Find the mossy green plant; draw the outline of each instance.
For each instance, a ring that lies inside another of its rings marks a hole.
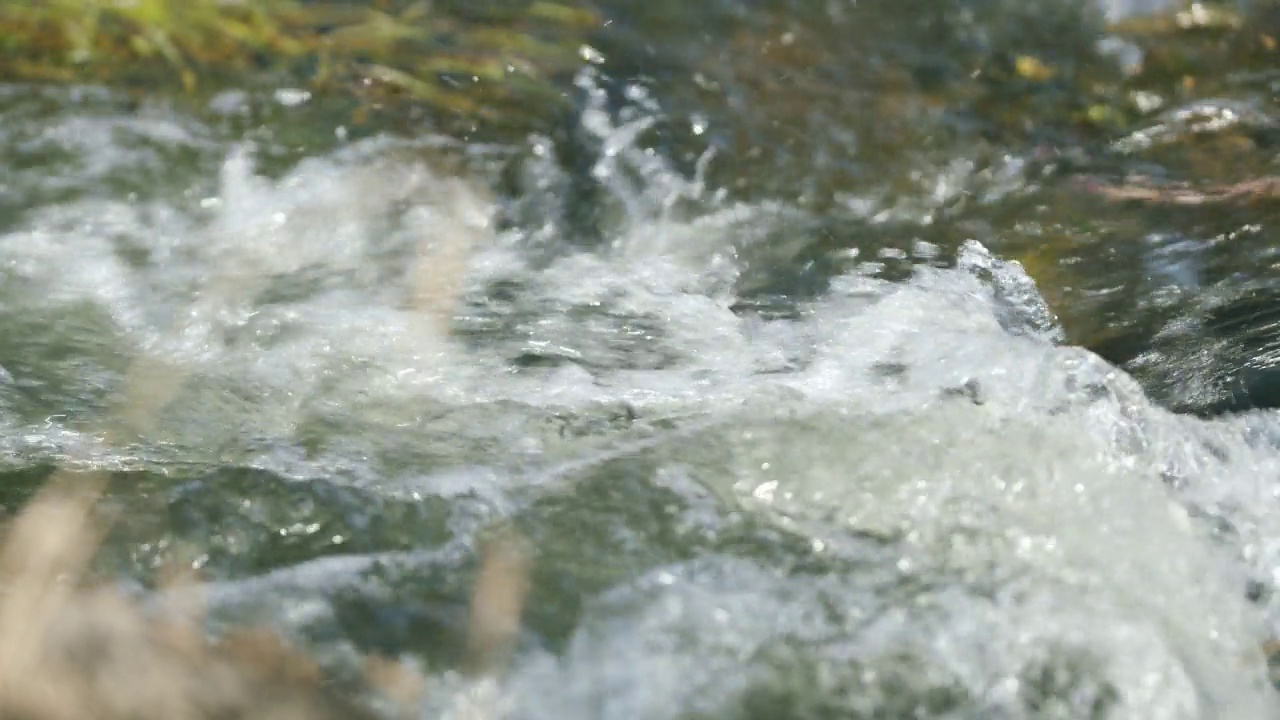
[[[460,17],[425,2],[383,1],[338,4],[289,0],[10,0],[0,5],[0,81],[87,82],[118,86],[191,91],[245,82],[246,77],[287,78],[318,90],[354,93],[368,102],[414,102],[439,112],[474,119],[501,120],[504,113],[527,106],[531,95],[544,100],[557,98],[553,81],[579,64],[578,50],[586,34],[600,23],[594,10],[578,3],[537,1],[495,18]]]

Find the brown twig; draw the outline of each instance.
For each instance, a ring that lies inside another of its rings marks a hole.
[[[1161,186],[1140,180],[1118,184],[1111,184],[1095,178],[1082,178],[1082,184],[1085,191],[1113,202],[1138,202],[1163,205],[1196,206],[1219,204],[1243,204],[1262,201],[1280,200],[1280,176],[1267,176],[1237,183],[1213,185],[1197,189],[1185,184]]]

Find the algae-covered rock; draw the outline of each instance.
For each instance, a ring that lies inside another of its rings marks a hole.
[[[87,82],[152,90],[201,90],[246,84],[302,84],[317,90],[354,96],[368,109],[414,105],[445,117],[503,125],[528,126],[555,106],[561,97],[557,83],[581,63],[576,52],[585,33],[600,23],[595,12],[580,3],[538,2],[433,3],[421,2],[334,3],[267,0],[251,3],[229,3],[218,0],[141,0],[127,4],[105,0],[17,0],[0,5],[0,81]]]

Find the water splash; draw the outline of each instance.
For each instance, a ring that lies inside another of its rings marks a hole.
[[[384,602],[414,582],[446,584],[423,624],[447,625],[455,579],[485,522],[513,518],[574,553],[545,583],[582,594],[548,598],[517,647],[510,681],[499,690],[514,717],[676,717],[828,714],[1006,717],[1254,718],[1276,714],[1260,650],[1280,612],[1269,596],[1280,557],[1272,484],[1277,432],[1269,415],[1207,423],[1154,408],[1132,379],[1081,349],[1064,347],[1055,321],[1024,271],[971,242],[950,269],[923,253],[910,278],[892,283],[854,262],[811,298],[788,298],[789,313],[749,315],[737,307],[767,265],[794,262],[812,217],[785,203],[732,204],[643,146],[661,108],[638,96],[616,119],[595,94],[582,125],[600,141],[592,173],[621,208],[618,222],[600,224],[606,243],[586,249],[565,233],[546,139],[531,140],[525,172],[546,185],[499,229],[500,200],[464,188],[484,182],[438,165],[422,147],[365,140],[267,177],[244,148],[224,142],[220,156],[188,169],[189,197],[118,198],[95,191],[96,173],[55,202],[39,203],[0,236],[0,324],[16,339],[0,357],[0,443],[12,468],[79,453],[82,462],[166,471],[192,481],[183,497],[222,520],[187,528],[210,546],[232,527],[247,542],[280,536],[268,508],[286,496],[290,528],[315,509],[354,528],[369,526],[372,497],[419,510],[382,545],[308,560],[220,581],[213,598],[230,610],[264,602],[280,624],[314,632],[320,652],[340,656],[356,643],[338,619],[352,604]],[[128,450],[74,432],[123,386],[125,359],[141,355],[184,368],[186,378],[153,434]],[[599,493],[634,492],[606,510],[639,515],[634,527],[608,517],[599,554],[578,533]],[[120,174],[147,160],[107,143],[84,151]],[[424,297],[418,273],[445,265],[449,290]],[[447,332],[427,321],[454,296]],[[359,491],[338,501],[319,489],[345,485]],[[47,366],[24,361],[36,346],[49,350]],[[299,500],[277,488],[293,482],[312,491]],[[258,467],[259,481],[232,480],[243,466]],[[179,491],[160,485],[160,508]],[[1247,581],[1266,597],[1252,605]],[[568,620],[555,607],[581,608]]]

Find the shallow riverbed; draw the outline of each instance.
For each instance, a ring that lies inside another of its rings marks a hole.
[[[500,140],[362,132],[322,106],[287,93],[224,92],[198,103],[134,98],[103,88],[9,85],[0,90],[0,495],[15,507],[57,466],[113,472],[109,504],[122,513],[98,569],[142,593],[165,561],[190,562],[205,578],[216,623],[268,622],[339,673],[370,651],[407,658],[432,679],[421,717],[457,714],[467,608],[482,540],[496,528],[514,529],[532,548],[531,591],[512,665],[492,689],[501,716],[516,718],[1029,718],[1235,719],[1280,717],[1264,647],[1280,634],[1279,416],[1271,409],[1203,418],[1168,408],[1210,398],[1222,360],[1189,357],[1187,308],[1267,280],[1251,252],[1268,245],[1267,208],[1178,211],[1112,204],[1079,189],[1071,177],[1123,164],[1216,182],[1175,151],[1134,159],[1123,138],[1037,109],[1071,90],[1025,91],[1025,126],[992,109],[1002,91],[950,79],[1002,52],[1015,26],[1039,35],[1096,17],[1055,0],[1015,5],[955,2],[933,17],[871,3],[718,3],[698,11],[713,42],[692,42],[673,2],[612,15],[623,30],[603,34],[567,87],[580,107],[566,128]],[[1128,333],[1144,346],[1126,372],[1082,347]],[[1102,36],[1082,31],[1042,55],[1063,73]],[[1259,116],[1233,111],[1261,155],[1275,109],[1254,99]],[[835,53],[842,32],[867,45],[855,70]],[[744,65],[766,35],[796,52]],[[124,398],[144,422],[107,435]],[[1155,108],[1134,126],[1174,125]],[[1244,245],[1224,255],[1219,230]],[[656,27],[675,28],[656,53]],[[1178,397],[1193,380],[1209,390]]]

